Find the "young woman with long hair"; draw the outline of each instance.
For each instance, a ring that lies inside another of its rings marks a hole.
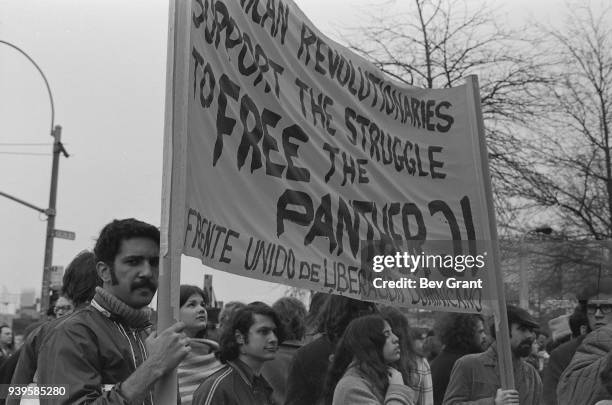
[[[290,405],[311,405],[320,404],[323,394],[321,388],[325,383],[325,371],[329,368],[330,358],[333,354],[339,340],[345,331],[350,321],[360,316],[372,314],[376,311],[376,304],[338,295],[328,295],[317,316],[318,320],[316,330],[320,336],[304,346],[297,350],[291,365],[287,382],[285,404]]]
[[[401,354],[399,339],[393,332],[388,322],[378,315],[369,315],[354,319],[348,326],[337,347],[327,376],[325,396],[325,404],[330,405],[412,405],[416,403],[417,393],[414,389],[404,384],[401,372],[391,366],[400,360]]]
[[[399,360],[391,365],[403,375],[404,383],[415,390],[418,394],[416,398],[415,405],[433,405],[433,392],[432,379],[430,367],[426,359],[418,354],[415,349],[412,337],[412,330],[406,317],[401,311],[394,307],[387,306],[380,309],[380,314],[390,325],[394,334],[399,338],[401,356]]]

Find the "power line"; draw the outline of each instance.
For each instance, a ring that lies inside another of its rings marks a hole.
[[[4,142],[0,142],[0,146],[49,146],[53,144],[51,143],[18,143]]]
[[[40,156],[50,156],[53,154],[51,153],[44,153],[24,152],[10,152],[0,151],[0,154],[9,155],[21,155]]]

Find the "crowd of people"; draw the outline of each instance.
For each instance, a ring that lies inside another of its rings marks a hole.
[[[155,226],[133,219],[111,221],[102,230],[93,251],[80,252],[66,269],[61,297],[55,304],[55,319],[31,327],[21,346],[15,351],[11,328],[0,325],[0,375],[2,387],[35,384],[40,387],[66,386],[65,395],[38,398],[39,404],[157,404],[153,387],[163,377],[175,369],[178,377],[177,405],[442,405],[465,404],[577,405],[612,404],[612,279],[605,279],[581,293],[579,304],[569,320],[572,338],[561,344],[551,341],[528,311],[511,305],[506,308],[515,388],[502,388],[494,324],[479,314],[447,313],[440,317],[432,331],[410,326],[406,315],[396,308],[324,293],[314,293],[308,310],[300,300],[285,296],[273,304],[229,302],[220,311],[217,328],[210,328],[207,310],[211,305],[209,295],[198,286],[180,285],[180,321],[163,330],[153,330],[149,305],[157,289],[160,234]],[[5,403],[18,405],[22,398],[10,396]]]

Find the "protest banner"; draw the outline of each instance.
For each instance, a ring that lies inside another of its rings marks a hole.
[[[481,312],[492,297],[490,223],[482,156],[476,113],[478,101],[470,84],[442,90],[422,89],[398,84],[365,60],[322,35],[292,1],[193,1],[177,8],[185,23],[178,23],[173,59],[172,136],[166,142],[165,197],[176,217],[171,227],[177,250],[213,268],[243,276],[396,305],[441,310]],[[413,267],[388,266],[382,271],[372,271],[371,262],[379,254],[364,255],[363,246],[376,242],[396,247],[388,256],[410,254]],[[413,260],[432,255],[441,259],[425,266]]]
[[[257,1],[178,1],[172,10],[169,52],[162,223],[162,266],[160,272],[160,307],[176,302],[181,254],[198,258],[207,266],[242,276],[395,305],[447,311],[477,312],[494,311],[502,331],[507,331],[501,282],[493,209],[477,83],[475,76],[461,86],[447,89],[421,89],[398,84],[367,61],[324,36],[290,0]],[[502,385],[512,386],[511,368]],[[422,263],[433,255],[434,265]],[[162,293],[164,281],[172,286]],[[509,352],[501,356],[509,364]]]

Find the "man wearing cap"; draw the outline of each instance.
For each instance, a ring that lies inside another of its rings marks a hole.
[[[570,405],[591,404],[603,399],[608,399],[609,395],[605,387],[608,382],[600,380],[600,374],[611,357],[612,345],[612,278],[604,278],[584,291],[581,298],[588,297],[587,301],[581,300],[580,304],[585,308],[590,326],[594,331],[586,336],[577,350],[571,361],[561,376],[557,388],[558,405]]]
[[[507,314],[510,331],[510,338],[515,386],[515,390],[501,390],[500,371],[499,372],[497,347],[495,342],[483,353],[467,355],[457,360],[453,368],[447,390],[444,398],[443,405],[463,404],[496,405],[538,405],[541,399],[542,389],[542,384],[537,371],[522,359],[528,356],[536,336],[534,330],[540,327],[526,310],[513,306],[507,306]],[[495,338],[495,331],[492,324],[491,335]]]

